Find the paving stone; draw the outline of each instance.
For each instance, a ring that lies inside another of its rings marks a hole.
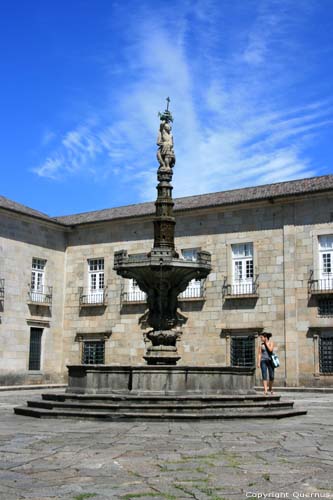
[[[80,495],[93,494],[92,500],[148,499],[245,500],[249,492],[260,493],[289,492],[314,493],[331,492],[333,433],[333,394],[293,393],[296,404],[308,408],[308,415],[281,421],[270,420],[187,423],[167,422],[140,423],[55,420],[40,420],[13,415],[13,407],[29,399],[29,391],[11,392],[0,392],[0,500],[73,500]]]

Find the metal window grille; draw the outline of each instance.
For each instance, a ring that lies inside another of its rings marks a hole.
[[[105,341],[86,341],[83,343],[82,360],[82,364],[104,364],[105,354]]]
[[[333,336],[322,336],[322,334],[319,338],[319,359],[320,373],[333,373]]]
[[[322,298],[318,299],[318,315],[324,317],[332,317],[333,315],[333,298],[326,297],[328,298]]]
[[[39,328],[31,328],[30,333],[30,338],[29,361],[29,370],[40,370],[41,358],[41,344],[43,329]]]
[[[231,339],[231,366],[252,367],[255,365],[255,340],[254,336],[232,336]]]

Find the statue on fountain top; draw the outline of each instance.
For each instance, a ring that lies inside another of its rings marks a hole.
[[[157,152],[157,158],[160,165],[159,169],[166,170],[171,170],[175,164],[176,159],[175,156],[171,122],[174,120],[169,110],[169,105],[170,99],[168,96],[167,101],[167,107],[164,113],[159,113],[160,120],[161,120],[157,142],[159,148]]]

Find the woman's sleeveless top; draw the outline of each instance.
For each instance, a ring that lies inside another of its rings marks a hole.
[[[270,357],[268,353],[264,343],[262,343],[261,346],[262,354],[261,359],[264,360],[270,360]]]

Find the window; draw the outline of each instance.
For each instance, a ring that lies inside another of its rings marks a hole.
[[[199,298],[203,296],[203,281],[194,279],[189,282],[187,287],[184,292],[182,292],[179,296],[180,299],[188,299]],[[197,259],[197,254],[200,249],[198,248],[191,248],[189,249],[182,249],[181,254],[184,260],[195,262]]]
[[[44,281],[45,281],[45,274],[46,260],[38,258],[33,258],[32,261],[31,280],[29,294],[30,301],[42,304],[51,302],[51,294],[49,289],[46,289]]]
[[[333,298],[328,297],[318,298],[318,316],[325,317],[332,317],[333,315]]]
[[[326,333],[321,333],[319,340],[319,361],[320,373],[327,374],[333,374],[333,332],[328,332]]]
[[[41,345],[43,329],[39,328],[30,328],[30,337],[29,360],[29,370],[40,370],[41,362]]]
[[[44,282],[45,268],[46,264],[46,260],[41,259],[37,258],[33,258],[32,260],[31,283],[31,291],[39,292],[43,292]]]
[[[250,367],[255,366],[255,338],[252,334],[251,336],[232,336],[230,345],[231,349],[231,366]]]
[[[329,278],[332,273],[333,241],[333,235],[324,235],[319,237],[319,254],[320,263],[319,261],[320,277],[322,279]]]
[[[253,280],[254,275],[253,256],[253,243],[244,243],[242,244],[236,244],[232,245],[232,293],[237,295],[253,293],[254,289]]]
[[[97,341],[83,341],[82,360],[82,364],[104,364],[105,354],[105,340],[99,340]]]
[[[192,261],[196,261],[197,259],[198,248],[191,248],[189,249],[182,249],[181,251],[182,257],[186,260]]]
[[[88,294],[86,298],[87,303],[91,303],[91,304],[104,302],[104,258],[97,259],[88,259]]]

